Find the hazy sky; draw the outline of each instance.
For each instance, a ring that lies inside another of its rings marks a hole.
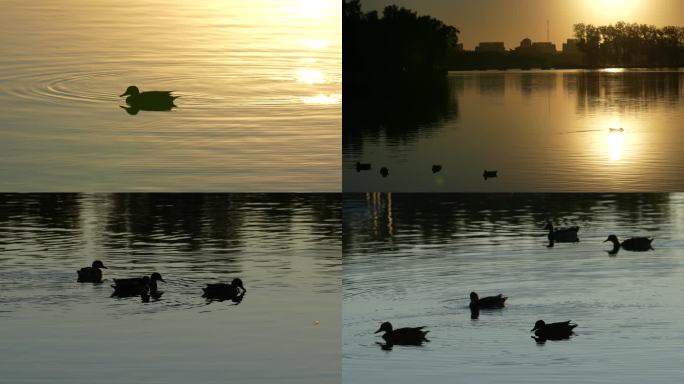
[[[579,22],[598,24],[612,23],[620,20],[659,25],[684,25],[684,3],[680,0],[361,0],[364,10],[381,9],[388,4],[395,4],[416,10],[420,14],[429,14],[461,29],[460,38],[466,49],[472,49],[479,41],[505,41],[507,49],[517,46],[523,38],[528,37],[535,41],[546,41],[546,20],[550,20],[550,37],[552,42],[559,44],[572,36],[572,25]]]

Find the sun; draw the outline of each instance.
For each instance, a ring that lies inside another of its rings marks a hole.
[[[641,2],[641,0],[585,0],[588,8],[592,13],[600,15],[608,19],[615,20],[635,17]]]

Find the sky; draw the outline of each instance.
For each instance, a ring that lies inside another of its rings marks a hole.
[[[602,25],[621,21],[653,24],[658,26],[671,25],[684,25],[684,2],[680,0],[360,0],[364,10],[380,10],[387,5],[394,4],[410,8],[421,14],[428,14],[461,29],[460,39],[466,49],[473,49],[480,41],[503,41],[508,49],[516,47],[523,38],[528,37],[534,41],[547,41],[547,19],[550,24],[550,40],[560,48],[562,43],[573,35],[573,24],[581,22],[589,24]]]

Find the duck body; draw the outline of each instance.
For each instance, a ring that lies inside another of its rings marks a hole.
[[[387,167],[382,167],[380,171],[380,175],[381,174],[383,178],[385,178],[389,176],[389,171]]]
[[[367,163],[364,163],[356,162],[356,171],[359,172],[363,171],[367,171],[371,170],[371,164]]]
[[[395,345],[420,345],[424,342],[430,341],[425,337],[429,331],[424,331],[424,327],[401,328],[394,330],[391,323],[385,321],[375,333],[384,332],[382,337],[388,344]]]
[[[174,100],[178,98],[178,96],[173,96],[171,91],[152,91],[140,92],[136,86],[129,86],[124,94],[119,97],[128,96],[125,100],[130,107],[128,108],[124,107],[129,113],[134,114],[139,110],[154,111],[167,111],[175,107]]]
[[[92,263],[91,267],[84,267],[77,271],[78,278],[76,282],[83,282],[102,283],[102,268],[107,269],[101,261],[97,260]]]
[[[203,288],[204,293],[203,293],[202,297],[213,300],[233,300],[242,297],[246,291],[240,278],[236,278],[229,284],[222,283],[208,284],[206,288]]]
[[[531,332],[534,332],[537,337],[542,340],[561,340],[570,338],[574,334],[573,329],[578,325],[570,321],[553,323],[546,324],[543,320],[538,320]]]
[[[613,242],[613,252],[616,253],[621,248],[630,251],[643,252],[652,250],[652,243],[655,238],[649,237],[633,237],[620,242],[616,235],[610,235],[604,242]]]
[[[165,282],[159,273],[155,272],[149,276],[145,276],[138,278],[114,279],[114,285],[111,286],[114,290],[112,296],[126,297],[133,296],[155,294],[157,293],[157,281]]]
[[[549,231],[547,237],[550,242],[567,243],[572,243],[579,242],[578,233],[580,228],[577,226],[566,228],[561,228],[555,229],[552,223],[549,221],[546,226],[545,229]]]
[[[498,171],[491,171],[485,170],[483,173],[483,178],[486,180],[490,178],[498,178]]]
[[[470,305],[471,310],[488,309],[494,309],[501,308],[505,307],[505,302],[508,298],[501,294],[494,296],[480,298],[476,292],[470,292]]]

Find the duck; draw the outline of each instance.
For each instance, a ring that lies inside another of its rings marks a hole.
[[[207,288],[202,288],[204,292],[202,296],[208,299],[221,301],[226,300],[232,300],[242,296],[245,294],[246,290],[241,279],[239,278],[234,278],[230,284],[221,283],[207,284]]]
[[[384,179],[385,178],[388,177],[389,173],[389,171],[387,167],[382,167],[380,171],[380,173]]]
[[[84,267],[77,271],[78,277],[77,282],[85,282],[102,283],[102,273],[101,269],[109,269],[99,260],[95,260],[90,267]]]
[[[633,237],[620,242],[616,235],[610,235],[604,242],[613,242],[613,249],[612,253],[617,253],[620,248],[624,249],[628,251],[634,251],[641,252],[646,251],[653,250],[651,244],[654,238],[648,237]]]
[[[128,87],[124,93],[119,96],[120,97],[128,96],[125,100],[130,107],[122,107],[132,114],[137,113],[137,110],[160,111],[170,110],[175,106],[173,101],[179,97],[171,95],[171,91],[152,91],[140,92],[137,86],[132,85]]]
[[[389,322],[384,322],[375,333],[385,332],[382,337],[388,344],[397,345],[419,345],[425,342],[430,342],[425,336],[430,332],[422,330],[426,327],[401,328],[394,330],[392,324]]]
[[[498,171],[492,171],[484,170],[483,175],[483,179],[484,177],[485,181],[490,178],[498,178]]]
[[[542,340],[558,340],[567,339],[574,334],[573,329],[578,325],[569,321],[546,324],[544,320],[538,320],[531,332],[535,332],[538,341]]]
[[[612,133],[620,133],[624,132],[624,129],[622,128],[609,128],[609,131]]]
[[[575,226],[567,228],[561,228],[555,229],[551,221],[547,221],[547,225],[544,229],[549,231],[548,236],[548,240],[551,242],[568,243],[572,243],[579,242],[578,234],[579,228],[578,226]]]
[[[432,170],[433,174],[439,173],[442,169],[442,165],[434,164],[436,165],[432,165]]]
[[[114,285],[112,285],[114,292],[111,296],[129,296],[145,294],[157,294],[157,281],[166,282],[159,273],[155,272],[149,276],[145,276],[138,278],[114,279]]]
[[[470,292],[470,307],[472,310],[481,309],[485,309],[504,308],[507,297],[500,294],[499,295],[480,298],[476,292]]]
[[[356,162],[356,171],[359,172],[363,171],[367,171],[371,170],[371,164],[367,163]]]

